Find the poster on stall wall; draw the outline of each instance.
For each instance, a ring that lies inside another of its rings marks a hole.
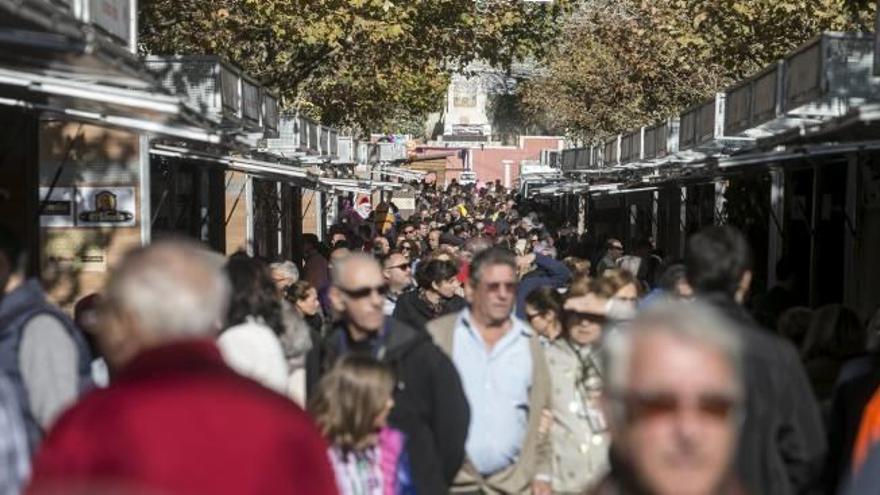
[[[76,191],[76,226],[81,227],[131,227],[136,225],[135,187],[78,187]]]
[[[39,187],[40,214],[40,227],[74,227],[75,221],[74,188],[68,187]]]

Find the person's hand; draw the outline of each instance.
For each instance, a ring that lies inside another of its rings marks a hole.
[[[548,481],[539,480],[535,480],[532,484],[532,495],[552,495],[552,484]]]

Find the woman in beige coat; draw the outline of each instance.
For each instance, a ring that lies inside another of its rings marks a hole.
[[[603,380],[603,374],[597,354],[604,318],[606,300],[592,293],[569,298],[565,301],[563,316],[563,334],[545,350],[553,386],[552,409],[553,422],[550,431],[553,448],[553,492],[557,494],[580,494],[599,481],[607,471],[609,439],[605,420],[599,403]]]

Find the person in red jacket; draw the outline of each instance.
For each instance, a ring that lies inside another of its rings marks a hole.
[[[215,259],[200,247],[181,241],[164,241],[129,253],[110,278],[100,313],[99,342],[116,374],[108,388],[91,392],[61,417],[47,436],[35,460],[32,481],[27,494],[206,494],[219,495],[272,494],[335,495],[337,491],[324,440],[305,412],[289,400],[236,373],[224,363],[214,340],[230,297],[230,287],[221,270],[222,259]]]

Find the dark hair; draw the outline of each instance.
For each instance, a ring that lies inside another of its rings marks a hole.
[[[552,311],[555,312],[557,318],[561,318],[561,313],[563,305],[563,297],[555,288],[544,286],[535,289],[528,294],[525,299],[525,304],[534,308],[542,314]]]
[[[420,257],[421,253],[420,252],[420,244],[416,241],[414,241],[407,239],[399,243],[398,249],[403,252],[403,246],[408,244],[411,259],[415,259]]]
[[[681,281],[687,281],[687,276],[685,264],[679,263],[675,263],[666,268],[662,275],[660,277],[657,284],[658,287],[666,291],[675,292],[678,285]]]
[[[289,301],[293,302],[300,301],[305,299],[309,291],[316,288],[309,282],[305,280],[300,280],[287,288],[286,295]]]
[[[321,243],[316,234],[307,233],[302,236],[303,247],[309,245],[315,248],[319,247]]]
[[[243,323],[250,317],[259,318],[279,336],[284,332],[280,300],[278,299],[276,289],[267,264],[244,253],[236,253],[230,257],[225,267],[226,273],[230,281],[232,290],[230,304],[227,314],[226,323],[226,328]]]
[[[432,283],[438,283],[450,279],[458,274],[458,268],[451,262],[435,259],[424,263],[420,263],[415,276],[416,281],[419,287],[423,289],[433,289]]]
[[[832,304],[821,307],[815,311],[803,345],[802,353],[803,359],[826,356],[838,359],[845,359],[865,352],[867,345],[867,333],[859,318],[850,308],[837,304]]]
[[[780,335],[793,343],[798,349],[802,348],[813,318],[813,310],[806,307],[797,306],[789,309],[782,313],[777,322],[777,330]]]
[[[711,226],[690,237],[687,242],[685,260],[687,278],[694,291],[701,293],[720,293],[732,298],[737,293],[743,275],[752,268],[751,250],[747,240],[739,230],[730,226]]]
[[[516,274],[517,268],[515,255],[509,250],[499,247],[493,247],[477,254],[473,259],[471,263],[470,276],[471,285],[477,285],[482,277],[484,268],[489,266],[500,265],[504,265],[509,266]]]
[[[346,241],[340,241],[336,243],[335,243],[331,249],[330,250],[331,254],[336,251],[342,249],[347,249],[351,250],[350,244]]]

